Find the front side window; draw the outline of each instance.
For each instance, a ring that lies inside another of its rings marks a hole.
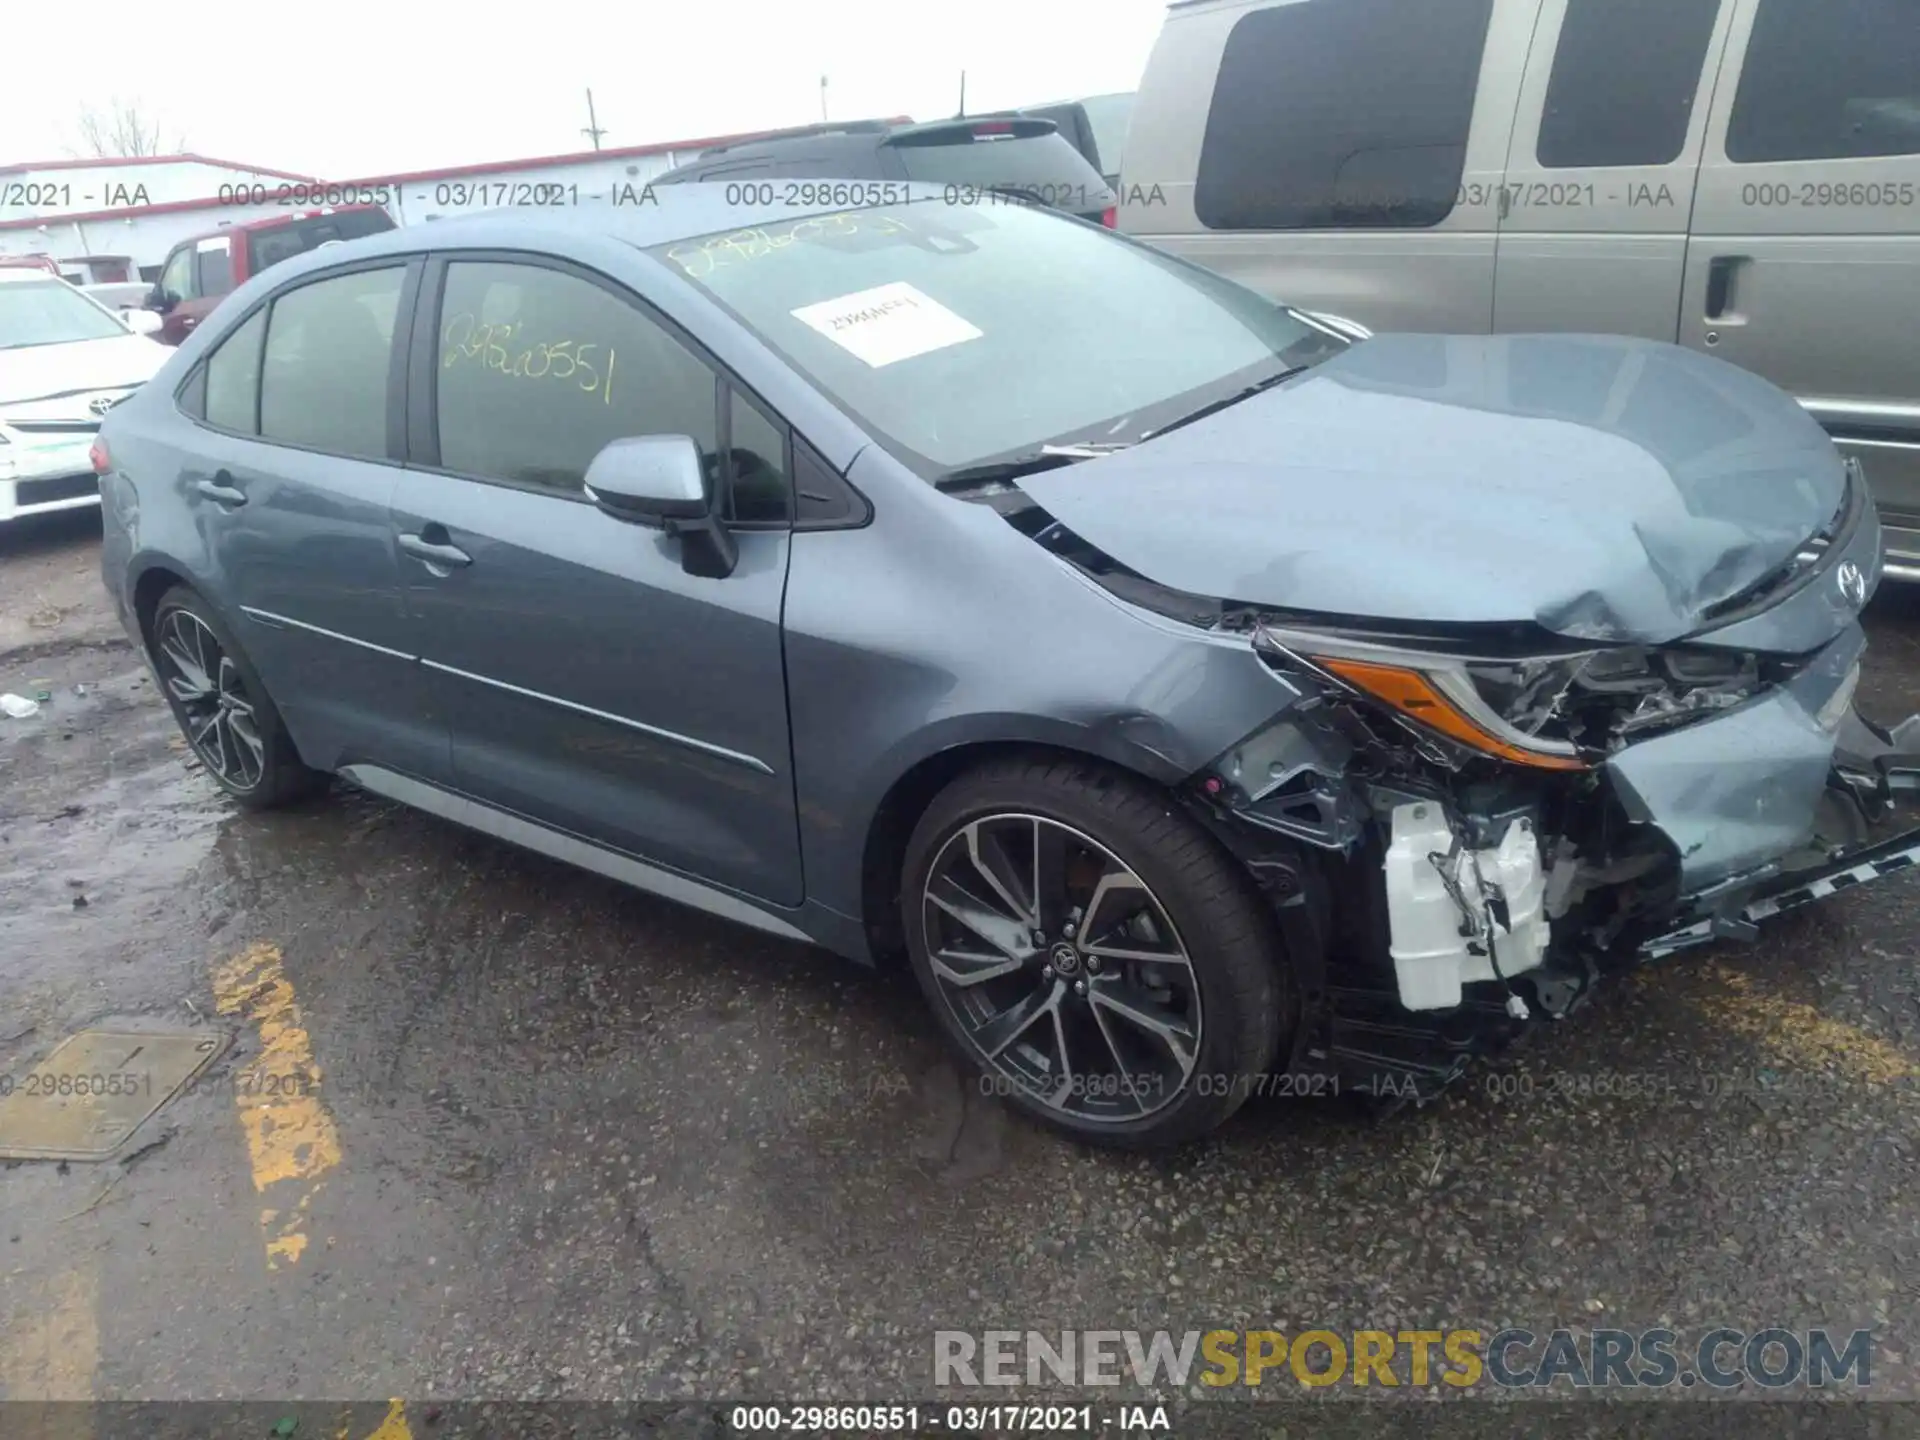
[[[1722,0],[1569,0],[1545,102],[1537,148],[1538,163],[1545,168],[1667,165],[1680,158]]]
[[[1913,0],[1760,0],[1731,118],[1726,148],[1730,161],[1747,163],[1920,154],[1920,5]]]
[[[257,434],[262,343],[267,327],[267,311],[264,306],[217,346],[206,362],[205,418],[210,425],[243,434]]]
[[[190,298],[193,294],[193,251],[189,248],[175,253],[166,263],[159,284],[163,292],[177,299]]]
[[[127,336],[127,327],[64,280],[49,277],[42,279],[0,281],[0,351]]]
[[[435,401],[441,466],[459,473],[579,494],[592,457],[614,438],[688,434],[710,460],[719,452],[715,374],[702,360],[639,308],[586,279],[544,267],[512,263],[458,262],[449,265],[441,311]]]
[[[275,297],[270,310],[261,375],[260,432],[263,438],[349,456],[387,458],[388,387],[392,340],[405,271],[400,265],[339,275],[298,286]]]
[[[1249,12],[1228,35],[1205,133],[1194,192],[1195,213],[1203,224],[1218,230],[1429,227],[1444,221],[1454,208],[1461,180],[1493,0],[1306,0]]]
[[[1216,275],[1038,206],[917,203],[814,217],[661,246],[651,252],[720,303],[864,425],[903,462],[927,478],[1064,440],[1128,443],[1210,401],[1344,349],[1343,344],[1263,298]]]

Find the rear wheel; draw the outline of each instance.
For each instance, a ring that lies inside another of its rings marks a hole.
[[[980,1071],[982,1089],[1079,1138],[1137,1148],[1174,1144],[1206,1133],[1235,1111],[1267,1071],[1291,1014],[1277,929],[1242,868],[1203,831],[1148,785],[1083,763],[1038,760],[995,764],[963,776],[934,800],[909,841],[902,897],[903,917],[915,972],[946,1033]]]
[[[164,593],[155,609],[149,645],[162,690],[190,747],[213,779],[242,806],[260,809],[286,804],[324,789],[329,777],[305,766],[253,667],[211,608],[194,592],[180,585]]]

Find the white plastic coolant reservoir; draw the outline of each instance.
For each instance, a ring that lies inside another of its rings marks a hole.
[[[1440,805],[1431,802],[1402,805],[1393,810],[1392,840],[1384,866],[1391,935],[1390,946],[1402,1004],[1411,1011],[1457,1007],[1465,983],[1515,975],[1539,967],[1549,944],[1549,926],[1544,909],[1546,881],[1537,839],[1528,821],[1514,821],[1497,848],[1455,852],[1455,836]],[[1509,928],[1502,929],[1488,905],[1490,890],[1505,897]],[[1492,935],[1493,956],[1476,953]]]

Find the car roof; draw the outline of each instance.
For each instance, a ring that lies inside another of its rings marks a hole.
[[[63,284],[67,283],[64,278],[44,269],[30,266],[0,266],[0,282],[57,281]]]

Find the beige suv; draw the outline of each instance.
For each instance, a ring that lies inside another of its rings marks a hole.
[[[1792,392],[1866,468],[1886,519],[1890,575],[1920,581],[1920,10],[1909,0],[1389,0],[1190,0],[1172,5],[1137,99],[1123,179],[1120,228],[1294,304],[1334,310],[1380,330],[1623,333],[1679,342],[1750,368]]]

